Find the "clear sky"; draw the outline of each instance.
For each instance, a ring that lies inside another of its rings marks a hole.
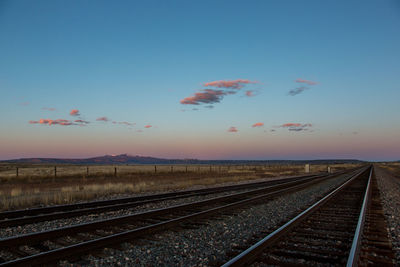
[[[171,158],[226,159],[291,159],[354,158],[368,160],[400,160],[400,1],[318,1],[99,1],[40,1],[0,1],[0,159],[28,157],[50,157],[77,158],[121,153]]]

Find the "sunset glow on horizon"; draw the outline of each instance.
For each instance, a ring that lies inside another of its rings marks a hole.
[[[0,87],[2,94],[0,101],[0,160],[37,157],[76,158],[124,154],[169,158],[269,160],[276,159],[323,159],[400,160],[400,87],[400,5],[394,1],[324,2],[319,1],[255,2],[247,5],[229,1],[117,2],[69,2],[40,0],[35,2],[27,1],[5,1],[0,4]]]

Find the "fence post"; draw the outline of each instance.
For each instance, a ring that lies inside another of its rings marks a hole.
[[[188,167],[186,165],[185,168],[186,174],[188,171]]]
[[[114,177],[118,176],[117,175],[117,167],[114,167]]]
[[[54,166],[54,176],[56,179],[57,175],[57,168],[58,167]]]
[[[158,166],[154,165],[154,173],[157,173],[157,167]]]
[[[86,175],[89,176],[89,167],[87,165],[86,171]]]
[[[16,177],[20,176],[19,175],[19,169],[20,168],[16,167]]]
[[[305,173],[310,173],[310,165],[309,164],[305,164]]]

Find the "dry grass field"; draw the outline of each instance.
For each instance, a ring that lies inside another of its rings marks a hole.
[[[400,162],[389,162],[387,163],[379,163],[378,166],[383,168],[389,171],[393,174],[398,177],[400,177]]]
[[[120,165],[116,166],[104,165],[98,166],[62,165],[56,166],[56,176],[55,172],[55,166],[43,165],[24,165],[2,164],[0,168],[0,210],[6,210],[48,205],[69,203],[105,197],[143,193],[169,191],[204,186],[210,186],[227,183],[246,181],[271,177],[297,175],[305,173],[304,165],[260,165],[256,166],[242,165],[161,165]],[[327,172],[327,165],[311,165],[311,173]],[[350,164],[330,165],[332,172],[357,166]]]

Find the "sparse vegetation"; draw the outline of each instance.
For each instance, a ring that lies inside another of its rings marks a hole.
[[[208,186],[232,182],[249,181],[261,178],[304,174],[304,165],[263,165],[256,166],[238,165],[234,166],[220,165],[207,166],[203,165],[157,165],[156,171],[154,165],[104,166],[90,166],[88,175],[86,166],[66,165],[57,166],[57,177],[54,176],[54,166],[38,165],[8,165],[0,165],[0,177],[2,185],[0,192],[0,210],[16,209],[37,206],[70,203],[85,200],[89,200],[101,197],[122,194],[133,194],[149,192],[179,190],[196,186]],[[327,165],[311,165],[311,172],[323,172],[327,170]],[[332,166],[333,171],[354,167],[352,164],[340,164]],[[15,174],[18,166],[18,178]],[[117,172],[115,176],[115,168],[117,168]]]
[[[389,171],[394,175],[400,177],[400,162],[389,162],[385,163],[379,163],[378,165],[383,168]]]

